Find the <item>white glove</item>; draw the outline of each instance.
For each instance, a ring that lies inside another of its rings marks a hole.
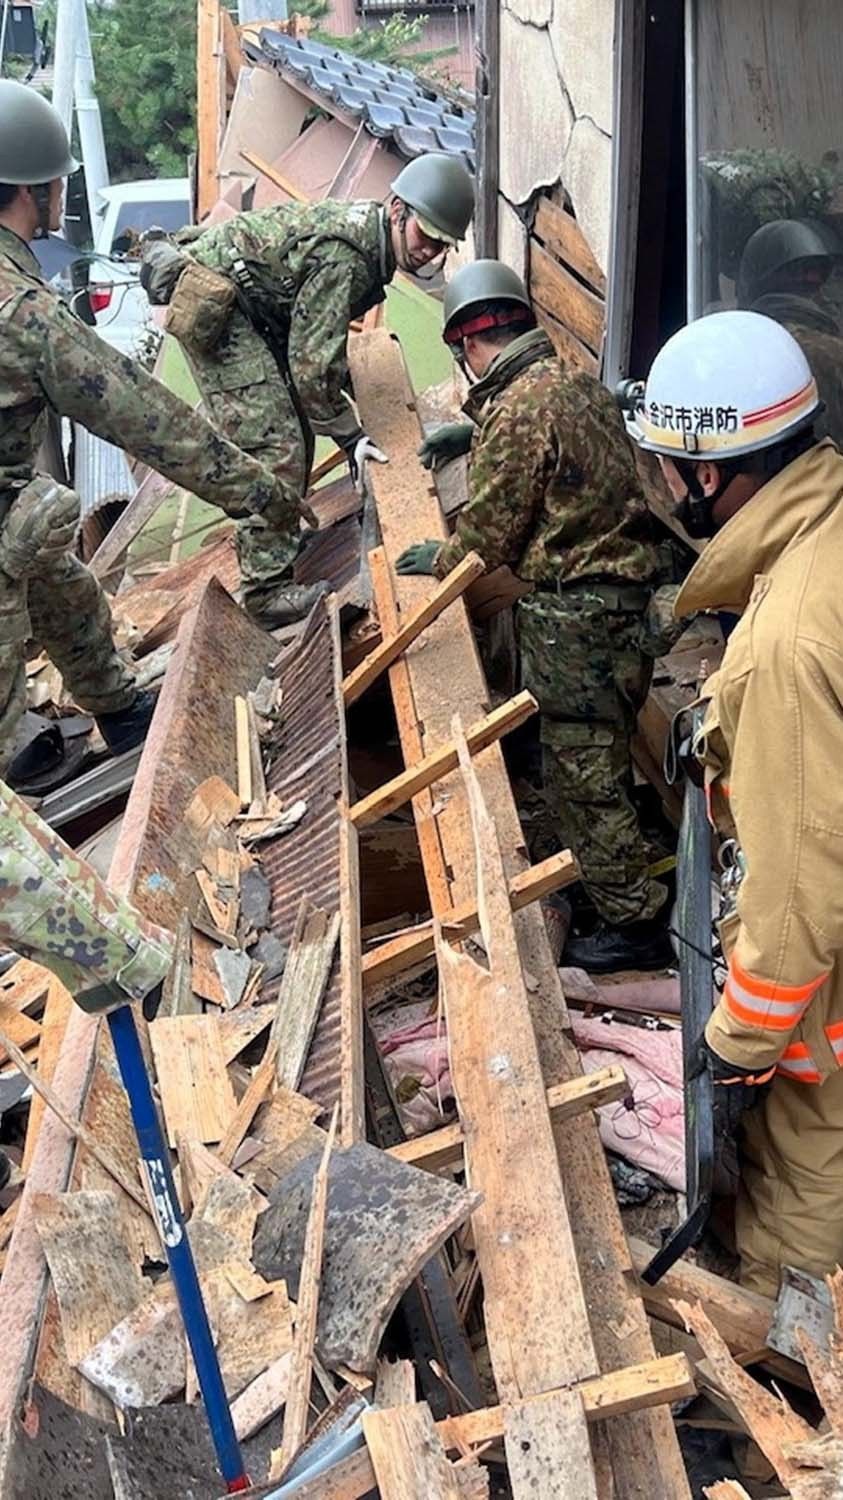
[[[364,433],[355,443],[353,447],[348,453],[349,469],[354,486],[358,493],[362,495],[365,489],[365,477],[364,464],[370,460],[382,464],[388,463],[388,456]]]

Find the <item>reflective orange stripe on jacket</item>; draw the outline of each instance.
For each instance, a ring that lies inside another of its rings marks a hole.
[[[776,1072],[804,1083],[820,1083],[820,1074],[815,1062],[806,1044],[802,1043],[793,1043],[787,1047],[779,1060]]]
[[[724,1005],[734,1018],[743,1024],[769,1030],[790,1031],[798,1024],[816,992],[828,976],[823,975],[807,984],[795,986],[767,982],[750,975],[737,963],[733,956],[730,962],[729,971],[723,994]]]

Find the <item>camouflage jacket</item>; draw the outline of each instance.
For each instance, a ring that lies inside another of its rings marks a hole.
[[[165,976],[171,962],[172,942],[169,932],[143,917],[129,902],[113,893],[86,863],[20,798],[0,780],[0,944],[52,970],[73,993],[104,983],[117,986],[130,999],[141,999]]]
[[[819,393],[825,408],[814,426],[819,437],[830,436],[843,452],[843,337],[837,324],[830,312],[812,299],[786,293],[764,294],[752,304],[752,310],[775,319],[787,329],[800,345],[816,379]]]
[[[39,263],[28,246],[14,233],[0,225],[0,466],[21,469],[35,465],[36,455],[47,429],[48,408],[75,420],[100,437],[128,451],[176,483],[235,515],[264,510],[274,498],[276,485],[268,469],[217,433],[207,422],[146,371],[111,348],[92,329],[80,321],[41,278]]]
[[[474,387],[463,410],[477,425],[470,456],[469,500],[458,519],[454,536],[436,557],[436,573],[443,578],[471,549],[480,553],[490,570],[507,563],[519,576],[543,589],[584,580],[646,582],[656,573],[658,560],[651,536],[651,522],[621,417],[611,395],[597,379],[584,373],[568,373],[543,332],[535,330],[514,340],[493,362],[484,378]]]
[[[286,359],[304,411],[314,431],[340,435],[348,424],[349,410],[342,393],[349,383],[346,347],[349,322],[384,300],[385,288],[396,268],[383,207],[375,202],[342,203],[327,201],[311,205],[290,204],[243,212],[194,236],[184,235],[190,257],[215,270],[228,274],[236,260],[242,260],[257,291],[257,312],[263,303],[268,313],[287,326]]]

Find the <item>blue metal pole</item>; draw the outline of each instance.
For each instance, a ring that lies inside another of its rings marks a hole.
[[[194,1261],[172,1176],[167,1149],[161,1129],[132,1010],[127,1005],[108,1013],[108,1022],[123,1083],[127,1094],[141,1155],[146,1164],[161,1231],[186,1333],[188,1338],[220,1468],[230,1494],[250,1487],[233,1424]]]

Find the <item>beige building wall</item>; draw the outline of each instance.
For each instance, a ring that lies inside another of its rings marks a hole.
[[[521,214],[537,191],[562,183],[572,202],[577,221],[603,271],[607,269],[610,222],[614,29],[614,0],[501,0],[500,75],[500,253],[522,275],[528,246]]]

